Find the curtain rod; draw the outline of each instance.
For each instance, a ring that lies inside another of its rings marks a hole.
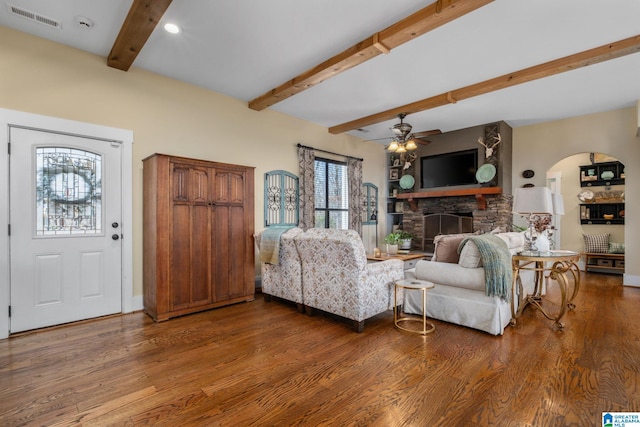
[[[317,149],[313,147],[303,145],[299,143],[297,145],[298,148],[302,148],[311,149],[315,151],[318,151],[334,155],[356,160],[363,161],[363,160],[364,159],[351,156],[345,155],[324,150],[320,149]]]

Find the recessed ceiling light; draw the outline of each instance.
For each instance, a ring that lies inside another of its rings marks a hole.
[[[180,33],[180,28],[178,25],[171,23],[166,23],[164,26],[165,31],[170,32],[168,33],[175,34]]]

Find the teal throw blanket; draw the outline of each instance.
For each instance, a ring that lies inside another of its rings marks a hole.
[[[497,296],[504,301],[510,301],[513,272],[512,269],[512,256],[505,241],[499,237],[492,234],[483,234],[485,235],[471,236],[464,239],[460,244],[458,249],[460,252],[467,241],[472,241],[477,247],[481,257],[485,274],[486,296]]]
[[[261,262],[275,265],[279,264],[279,255],[280,239],[281,235],[292,227],[269,227],[262,232],[260,242],[260,258]]]

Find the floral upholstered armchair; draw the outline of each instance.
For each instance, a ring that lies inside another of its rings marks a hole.
[[[393,282],[404,278],[403,262],[399,260],[390,260],[368,264],[364,246],[359,234],[352,230],[320,229],[313,228],[297,236],[295,240],[302,267],[302,288],[304,305],[310,313],[314,308],[353,320],[356,331],[362,332],[365,320],[393,307]]]
[[[262,288],[262,292],[266,301],[270,300],[272,296],[284,299],[296,303],[299,312],[304,312],[302,286],[301,265],[295,242],[296,237],[303,233],[302,229],[298,228],[292,228],[280,235],[278,262],[276,263],[261,262]],[[261,246],[262,232],[256,236],[256,243],[259,249]]]

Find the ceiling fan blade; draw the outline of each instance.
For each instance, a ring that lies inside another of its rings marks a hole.
[[[422,145],[427,145],[431,143],[432,141],[422,138],[414,138],[414,140],[417,144]]]
[[[364,141],[366,142],[374,142],[386,140],[391,140],[394,138],[390,136],[391,137],[385,137],[374,139],[368,139]]]
[[[435,135],[443,133],[438,129],[434,129],[432,130],[425,131],[419,132],[414,132],[412,137],[416,138],[421,139],[431,135]]]
[[[423,145],[427,145],[432,142],[426,138],[431,135],[435,135],[443,133],[438,129],[434,129],[432,130],[425,131],[414,133],[412,135],[414,139],[414,141],[418,144]]]

